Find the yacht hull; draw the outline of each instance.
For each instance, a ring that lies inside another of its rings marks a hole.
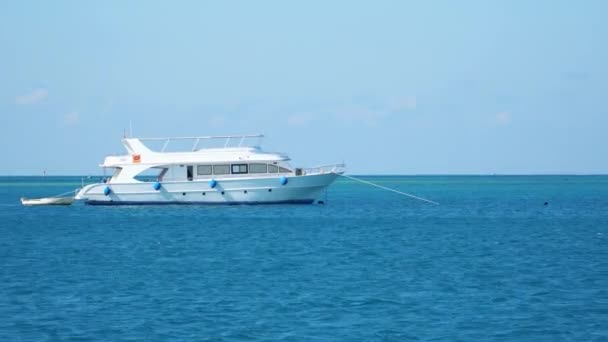
[[[337,173],[319,174],[287,177],[287,184],[282,184],[280,176],[258,177],[217,178],[215,186],[211,188],[210,179],[175,182],[161,182],[160,188],[156,190],[153,182],[93,184],[86,186],[77,194],[76,199],[84,200],[86,204],[95,205],[190,204],[310,204],[321,198],[325,189],[338,177]]]

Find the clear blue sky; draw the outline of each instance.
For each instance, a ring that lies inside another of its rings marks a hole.
[[[266,133],[265,148],[290,153],[295,164],[303,166],[345,161],[351,173],[429,174],[546,173],[608,173],[608,1],[528,1],[508,1],[148,1],[5,1],[0,4],[0,121],[1,175],[40,174],[44,168],[50,174],[100,174],[98,165],[106,154],[121,152],[120,138],[132,119],[136,136],[177,136],[248,133]]]

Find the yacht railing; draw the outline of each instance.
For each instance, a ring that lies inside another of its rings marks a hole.
[[[302,168],[302,175],[320,174],[331,173],[344,173],[346,168],[345,164],[333,164],[331,165],[327,165],[319,166],[308,168]]]
[[[176,141],[193,140],[194,142],[192,147],[192,151],[196,151],[200,142],[206,140],[214,140],[225,139],[223,147],[225,148],[233,146],[229,146],[232,141],[238,141],[238,145],[235,147],[242,147],[246,139],[255,138],[261,139],[265,136],[262,134],[253,134],[251,135],[235,135],[213,136],[205,136],[183,137],[152,138],[139,138],[137,139],[143,142],[146,141],[164,141],[164,143],[160,151],[160,152],[164,152],[171,141]]]

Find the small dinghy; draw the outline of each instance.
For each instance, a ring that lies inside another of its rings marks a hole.
[[[21,198],[21,203],[25,206],[29,206],[52,205],[70,205],[74,202],[75,198],[73,197],[51,197],[47,198],[41,198],[35,199]]]

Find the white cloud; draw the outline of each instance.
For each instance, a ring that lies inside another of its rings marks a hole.
[[[101,111],[102,114],[105,114],[111,112],[114,106],[114,102],[113,100],[109,100],[107,101],[106,101],[104,106],[103,107]]]
[[[213,115],[215,116],[211,116],[208,120],[208,124],[211,126],[222,126],[224,125],[226,120],[224,116],[218,115]]]
[[[63,122],[64,120],[64,124],[69,125],[75,125],[79,123],[80,121],[80,116],[79,112],[75,111],[73,111],[64,115]]]
[[[511,121],[511,113],[508,111],[503,111],[498,113],[497,113],[495,117],[495,120],[498,125],[508,125]]]
[[[305,126],[309,124],[314,118],[314,116],[310,113],[299,113],[291,115],[287,119],[287,121],[288,125],[293,126]]]
[[[36,89],[29,93],[18,96],[15,99],[15,103],[19,105],[23,105],[34,104],[42,101],[48,97],[48,90],[43,88],[38,88],[40,89]]]
[[[348,122],[361,122],[369,126],[374,126],[378,124],[380,120],[387,116],[388,114],[385,110],[377,109],[372,109],[367,107],[361,106],[352,106],[350,107],[346,107],[339,109],[335,112],[336,117],[341,120]]]
[[[399,112],[412,110],[416,109],[417,104],[417,100],[415,96],[402,96],[390,98],[388,101],[388,109],[393,112]]]
[[[417,102],[416,96],[410,95],[404,95],[380,99],[376,101],[372,101],[367,103],[362,103],[344,106],[334,111],[336,118],[343,121],[355,123],[362,123],[369,126],[375,126],[379,124],[384,120],[393,115],[397,115],[404,112],[416,110]]]

